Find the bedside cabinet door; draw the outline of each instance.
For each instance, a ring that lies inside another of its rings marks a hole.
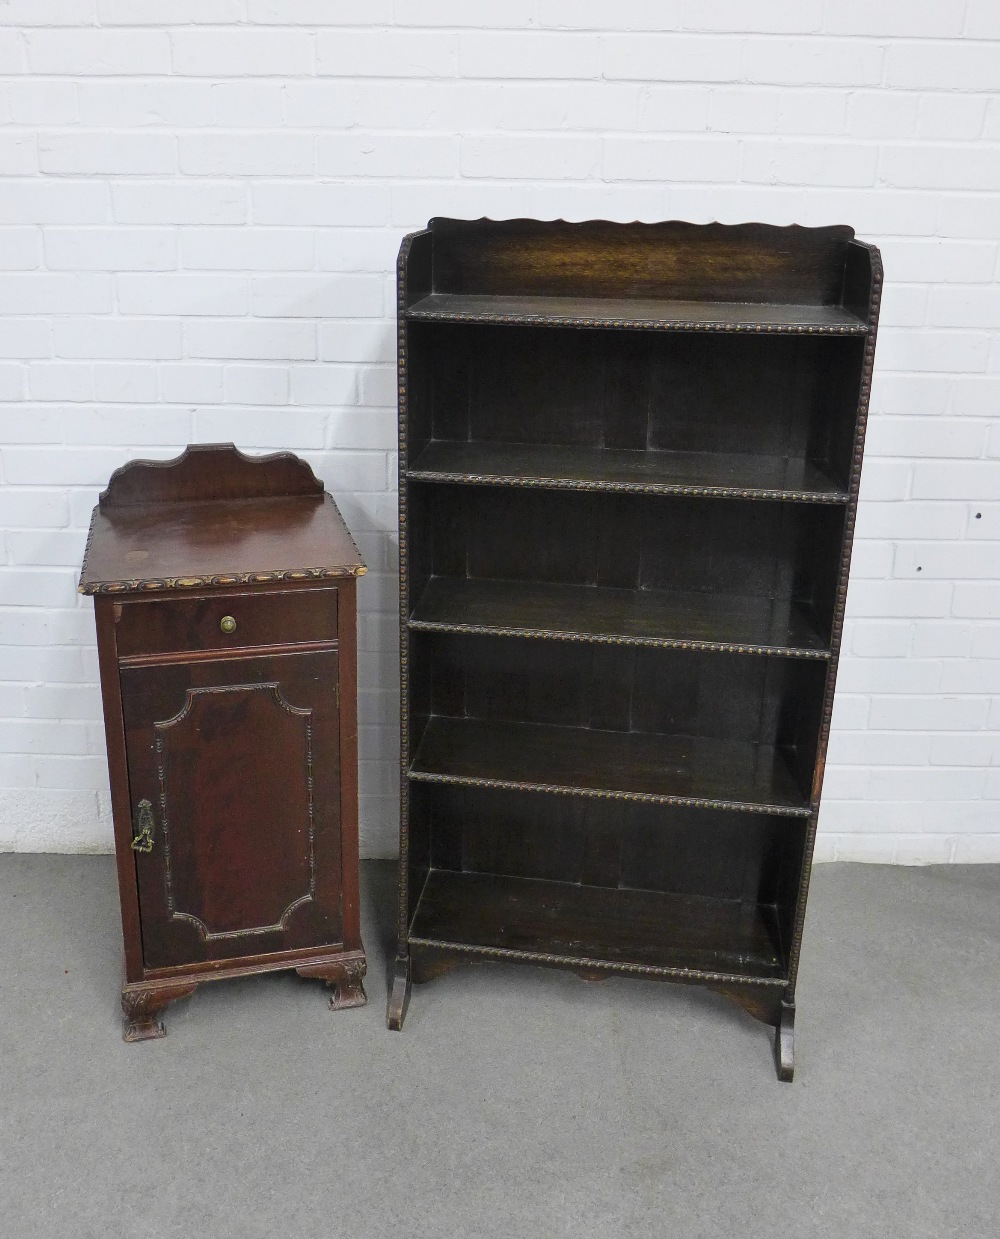
[[[342,937],[338,678],[338,655],[333,651],[237,659],[213,659],[123,668],[121,674],[144,962],[151,969],[339,944]]]

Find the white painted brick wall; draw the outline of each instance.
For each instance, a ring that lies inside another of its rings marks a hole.
[[[0,849],[107,850],[111,837],[91,607],[74,590],[90,509],[112,469],[138,454],[168,458],[190,441],[232,439],[249,451],[284,447],[304,454],[336,496],[372,568],[361,584],[360,672],[363,849],[367,855],[392,854],[396,832],[394,261],[401,235],[435,215],[848,223],[882,246],[888,279],[819,854],[874,861],[1000,860],[1000,4],[992,0],[517,0],[493,6],[462,0],[0,0],[0,596]]]

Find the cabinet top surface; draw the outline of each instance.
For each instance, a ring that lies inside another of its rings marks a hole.
[[[205,445],[188,449],[179,459],[167,462],[134,461],[117,471],[94,511],[79,587],[84,594],[121,594],[224,585],[255,584],[278,580],[299,581],[361,575],[367,570],[335,504],[306,464],[287,454],[258,458],[246,458],[231,445]]]

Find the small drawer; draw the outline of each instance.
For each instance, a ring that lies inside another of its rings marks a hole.
[[[321,588],[251,595],[222,595],[195,598],[175,597],[122,603],[116,630],[119,657],[174,652],[192,652],[262,646],[294,645],[309,642],[337,642],[338,609],[336,588]]]

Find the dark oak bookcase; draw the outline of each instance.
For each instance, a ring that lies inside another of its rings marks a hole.
[[[403,241],[398,267],[402,797],[398,954],[387,1022],[401,1028],[411,985],[463,960],[505,959],[569,968],[588,978],[621,973],[710,986],[774,1027],[778,1076],[791,1079],[796,977],[842,627],[881,287],[880,254],[846,228],[436,220]]]

